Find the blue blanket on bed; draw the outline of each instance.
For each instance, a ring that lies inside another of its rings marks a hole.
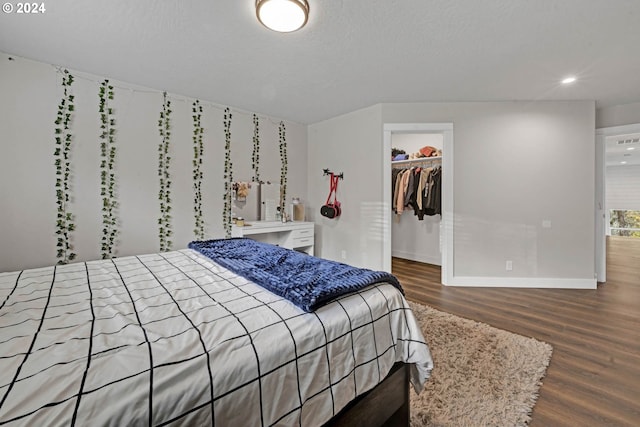
[[[191,242],[188,246],[208,257],[217,263],[243,277],[252,281],[270,291],[289,300],[307,312],[314,310],[341,295],[359,290],[374,283],[387,282],[393,285],[403,292],[397,277],[385,272],[353,267],[342,263],[318,258],[291,250],[245,238],[228,239]]]

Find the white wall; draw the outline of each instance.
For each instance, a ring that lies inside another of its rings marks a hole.
[[[607,210],[615,209],[616,210],[636,210],[640,211],[640,165],[623,165],[619,166],[608,166],[606,169],[606,206]]]
[[[309,170],[319,169],[331,161],[335,153],[325,149],[325,143],[340,149],[340,162],[344,167],[345,177],[374,175],[371,186],[379,179],[382,124],[387,123],[454,123],[454,276],[500,282],[512,278],[537,279],[545,286],[571,286],[594,285],[594,153],[595,103],[588,101],[573,102],[493,102],[385,104],[345,115],[310,127],[309,138]],[[381,205],[382,195],[380,189],[376,192],[371,188],[360,186],[348,201],[350,205],[367,204],[372,206]],[[365,248],[366,254],[353,256],[348,260],[358,265],[364,256],[371,260],[380,259],[382,248],[373,242]],[[324,229],[323,241],[342,242],[345,229]],[[320,183],[309,179],[309,194],[319,194]],[[357,232],[365,219],[354,218],[347,224]],[[333,258],[338,254],[334,245],[326,248],[326,253]],[[381,216],[369,217],[365,220],[372,225],[381,222]],[[505,260],[513,260],[513,271],[505,271]],[[542,228],[543,221],[551,221],[551,228]],[[379,107],[381,116],[377,123]],[[382,268],[381,262],[374,267]]]
[[[418,220],[411,209],[407,209],[402,215],[393,215],[391,235],[392,241],[392,256],[441,266],[442,257],[440,251],[440,229],[441,215],[425,216],[423,220]],[[418,152],[420,148],[428,145],[439,149],[443,149],[443,136],[439,134],[416,134],[392,133],[392,147],[405,150],[408,154]]]
[[[308,175],[308,193],[309,197],[307,219],[316,222],[316,255],[329,259],[347,262],[354,265],[369,268],[379,268],[382,264],[382,215],[383,209],[381,197],[382,179],[382,134],[380,106],[376,105],[309,126],[308,135],[309,144],[308,153],[309,170]],[[338,198],[342,205],[342,215],[336,219],[328,219],[319,215],[320,207],[325,203],[329,190],[329,179],[321,172],[326,168],[338,173],[344,171],[344,180],[339,181]]]
[[[632,103],[628,104],[618,105],[609,107],[599,108],[596,113],[596,127],[599,128],[609,127],[625,125],[640,123],[640,103]]]
[[[494,102],[427,104],[383,104],[383,121],[389,123],[426,121],[431,122],[454,122],[454,276],[466,277],[553,278],[594,279],[594,173],[595,103],[586,102]],[[505,271],[506,260],[513,261],[513,271]],[[542,228],[543,221],[551,221],[551,228]]]
[[[0,199],[2,203],[0,214],[0,271],[5,271],[54,264],[56,260],[55,214],[54,122],[61,95],[61,78],[53,66],[19,58],[9,61],[8,55],[0,54],[0,142],[2,149],[0,160]],[[116,141],[118,152],[116,167],[121,232],[116,247],[118,256],[155,252],[159,249],[157,219],[159,215],[157,165],[157,150],[160,140],[157,123],[162,105],[162,92],[113,81],[116,87],[114,105],[117,132]],[[77,79],[71,87],[77,104],[72,127],[74,136],[72,152],[72,211],[77,228],[72,241],[79,260],[100,258],[101,203],[99,195],[99,143],[98,86],[104,78],[71,71]],[[170,95],[172,103],[171,163],[173,211],[174,249],[184,248],[193,239],[192,136],[191,98]],[[202,125],[205,129],[203,204],[207,237],[223,237],[222,214],[224,151],[223,107],[203,101]],[[285,121],[288,141],[288,194],[306,198],[307,126]],[[232,110],[232,156],[235,180],[250,180],[253,127],[251,114]],[[261,178],[278,182],[280,173],[280,160],[278,146],[278,119],[261,117]],[[245,208],[240,214],[250,218],[256,210]]]

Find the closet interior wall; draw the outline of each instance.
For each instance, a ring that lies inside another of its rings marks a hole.
[[[440,231],[441,215],[426,216],[420,221],[411,208],[407,208],[400,216],[393,213],[391,236],[392,234],[392,256],[436,265],[442,265],[442,255],[440,251]],[[424,133],[418,134],[393,133],[391,137],[392,147],[403,150],[408,154],[417,153],[423,146],[430,146],[443,150],[443,134],[428,134]],[[441,161],[433,163],[441,166]]]

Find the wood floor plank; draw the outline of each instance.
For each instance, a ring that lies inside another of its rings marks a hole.
[[[607,241],[607,282],[594,290],[528,289],[506,288],[457,288],[443,286],[440,281],[441,273],[440,267],[397,258],[393,258],[392,269],[404,287],[407,299],[431,306],[437,309],[550,343],[555,349],[532,416],[531,427],[560,426],[640,426],[640,239],[609,237]]]

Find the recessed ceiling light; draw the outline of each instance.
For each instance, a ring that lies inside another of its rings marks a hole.
[[[627,149],[628,151],[635,150],[635,147],[628,147]]]
[[[568,76],[562,80],[562,84],[570,84],[576,81],[576,77],[574,76]]]
[[[627,164],[627,162],[626,161],[622,161],[619,163],[623,164]]]

